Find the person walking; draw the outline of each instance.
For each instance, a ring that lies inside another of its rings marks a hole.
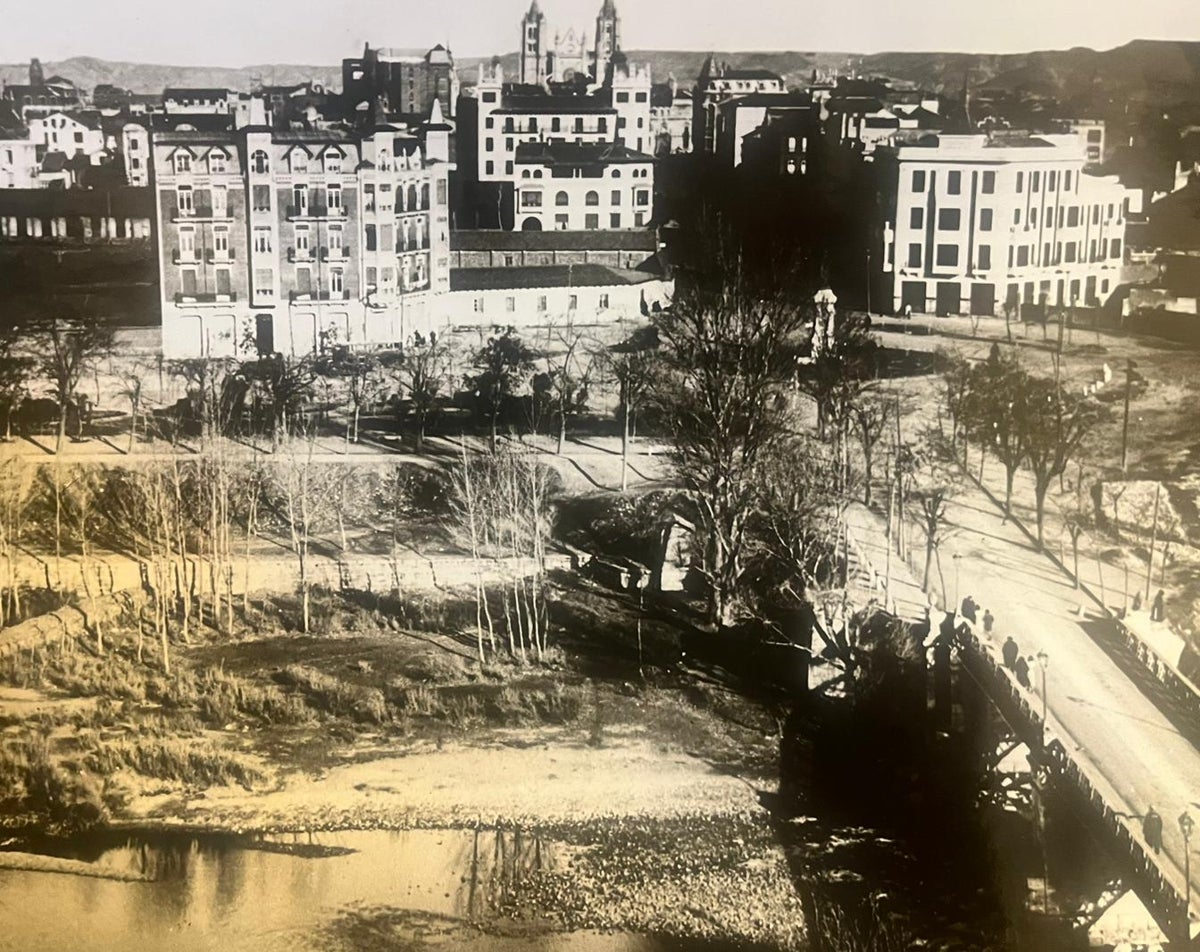
[[[1161,817],[1151,804],[1148,809],[1143,819],[1143,834],[1145,841],[1156,854],[1161,853],[1162,845],[1163,822]]]
[[[968,595],[963,599],[961,607],[961,613],[973,626],[977,620],[977,605],[972,596]]]
[[[1141,610],[1142,604],[1142,599],[1141,592],[1139,591],[1134,594],[1132,602],[1132,611],[1136,613]],[[1153,618],[1153,612],[1152,614],[1152,620]]]
[[[985,633],[991,633],[993,629],[995,619],[993,615],[990,611],[990,609],[985,609],[983,617],[983,625]]]
[[[1028,663],[1024,657],[1018,656],[1014,664],[1014,671],[1019,684],[1027,690],[1031,690],[1031,683],[1029,677],[1029,667]]]
[[[1152,603],[1151,610],[1151,621],[1163,621],[1165,617],[1164,610],[1164,593],[1162,589],[1159,589],[1156,594]]]
[[[1014,669],[1019,656],[1019,647],[1010,634],[1006,639],[1002,647],[1002,656],[1005,666],[1010,669]]]

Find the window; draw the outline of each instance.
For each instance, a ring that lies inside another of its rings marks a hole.
[[[224,174],[226,170],[227,155],[221,151],[212,151],[208,157],[208,169],[210,174]]]
[[[180,228],[179,239],[179,259],[182,261],[191,261],[195,260],[195,236],[193,228],[189,226],[185,228]]]
[[[635,194],[635,204],[638,206],[646,206],[649,204],[650,194],[648,190],[640,189]]]
[[[1017,255],[1017,265],[1020,267],[1026,267],[1029,263],[1029,246],[1022,246],[1018,248]]]
[[[177,190],[177,200],[179,213],[182,217],[194,214],[193,192],[191,186],[179,186]]]
[[[611,206],[620,206],[622,194],[620,190],[612,190],[611,195]]]
[[[599,196],[597,192],[593,191],[588,191],[585,196],[585,205],[590,207],[599,205]]]
[[[217,186],[212,189],[212,213],[214,218],[223,218],[228,216],[228,189],[224,186]]]
[[[331,228],[328,235],[330,257],[335,259],[343,256],[343,233],[341,227]]]
[[[490,137],[485,139],[485,151],[490,152],[494,151],[494,139]]]
[[[303,149],[297,148],[289,155],[289,168],[292,173],[304,173],[308,171],[308,155]]]
[[[924,209],[920,207],[915,207],[910,210],[910,227],[918,231],[924,227]]]
[[[494,174],[494,161],[489,160],[485,162],[485,174],[491,175]]]
[[[1019,225],[1021,221],[1021,213],[1020,209],[1014,209],[1013,224],[1015,225]]]
[[[610,228],[615,229],[619,229],[622,227],[621,222],[621,217],[620,213],[610,213]]]
[[[437,184],[437,202],[439,206],[447,204],[447,183],[446,179],[438,179]],[[540,177],[540,171],[534,176],[536,177]]]
[[[643,226],[645,223],[645,214],[639,211],[635,213],[635,225],[639,227]]]
[[[1068,263],[1075,263],[1077,254],[1076,247],[1077,247],[1075,242],[1067,242],[1065,249],[1065,261]]]
[[[599,309],[608,309],[610,305],[610,298],[608,293],[601,293],[599,296]]]
[[[1067,221],[1068,227],[1074,227],[1079,225],[1080,221],[1080,210],[1078,206],[1073,206],[1068,210]]]
[[[475,313],[484,313],[484,301],[482,297],[475,297],[473,300],[473,309]]]
[[[568,230],[569,224],[568,216],[564,214],[559,214],[555,216],[555,230]]]
[[[954,267],[958,265],[959,257],[959,249],[958,245],[952,244],[942,244],[937,246],[936,257],[936,262],[939,267]]]
[[[229,248],[229,229],[224,227],[214,228],[213,237],[213,247],[215,255],[220,258],[228,258]]]
[[[1018,170],[1016,180],[1016,193],[1023,193],[1024,179],[1024,172]]]
[[[542,295],[537,298],[537,310],[540,312],[545,312],[548,308],[547,296]]]
[[[342,209],[342,188],[340,184],[332,183],[327,186],[327,202],[328,208],[331,213],[340,213]]]
[[[507,296],[505,299],[505,309],[507,313],[514,313],[516,300],[514,296]]]
[[[308,197],[309,193],[307,185],[295,185],[293,188],[293,201],[294,209],[296,214],[307,214],[308,208]]]
[[[1121,241],[1118,239],[1112,239],[1110,243],[1110,257],[1115,258],[1121,258]]]
[[[938,211],[938,230],[951,231],[959,230],[961,223],[961,210],[953,208],[945,208]]]
[[[1038,171],[1033,171],[1031,178],[1031,191],[1035,192],[1039,191],[1041,173]]]
[[[588,230],[596,230],[599,226],[599,216],[596,214],[587,214],[585,217],[585,228]]]
[[[908,253],[907,266],[913,268],[919,268],[922,264],[922,245],[918,243],[911,243],[908,247]]]
[[[269,159],[266,152],[259,150],[253,153],[251,157],[251,171],[257,174],[264,174],[269,172]]]
[[[191,155],[186,152],[178,152],[174,157],[174,169],[176,173],[186,173],[191,171]]]
[[[551,131],[556,132],[561,131],[561,119],[558,117],[553,117],[551,121]]]
[[[1051,171],[1048,173],[1047,190],[1053,192],[1056,188],[1057,182],[1057,171]]]
[[[1060,205],[1057,211],[1057,227],[1062,228],[1064,223],[1064,207]]]
[[[1032,228],[1037,226],[1038,216],[1037,209],[1032,207],[1029,211],[1029,224]]]
[[[271,207],[270,187],[265,185],[254,185],[252,188],[252,207],[254,211],[269,211]]]
[[[953,195],[961,194],[961,171],[949,171],[947,177],[947,193]]]
[[[181,271],[181,290],[183,294],[191,296],[196,294],[197,288],[196,272],[194,268],[188,268]]]
[[[529,208],[540,208],[542,205],[542,193],[539,191],[527,191],[522,193],[522,205]]]
[[[923,193],[926,188],[926,173],[922,170],[915,170],[912,174],[912,191],[916,193]]]
[[[993,226],[993,210],[989,208],[980,209],[980,231],[991,231]]]
[[[617,92],[616,95],[616,102],[621,103],[629,103],[629,92]]]
[[[565,207],[569,205],[569,197],[567,192],[563,191],[560,191],[556,194],[555,201],[556,206]]]
[[[1052,258],[1052,251],[1051,244],[1048,242],[1043,245],[1042,260],[1041,262],[1043,266],[1051,264]]]
[[[343,157],[338,151],[334,150],[326,153],[324,157],[324,171],[328,174],[340,174],[342,170]]]
[[[996,173],[993,171],[984,171],[982,177],[982,192],[985,194],[993,194],[995,191],[995,179]]]
[[[987,245],[980,245],[978,249],[978,268],[985,271],[991,269],[991,248]]]
[[[274,296],[274,280],[273,269],[268,268],[262,269],[256,268],[254,271],[254,289],[256,298],[268,298]]]
[[[1071,190],[1072,178],[1072,173],[1069,171],[1064,171],[1064,190],[1069,191]]]
[[[648,94],[644,92],[638,92],[635,96],[635,101],[640,103],[644,103],[648,101]]]
[[[332,268],[329,273],[329,283],[331,295],[340,295],[344,293],[344,271],[340,268]]]
[[[571,311],[577,310],[578,304],[578,297],[574,294],[570,294],[568,300],[568,310]]]
[[[297,226],[295,233],[295,248],[297,257],[307,257],[310,249],[310,236],[308,226]]]
[[[260,253],[268,253],[272,251],[271,232],[270,228],[254,228],[253,233],[252,246],[254,251]]]
[[[486,103],[496,103],[497,94],[494,92],[484,92],[482,95],[482,101]]]

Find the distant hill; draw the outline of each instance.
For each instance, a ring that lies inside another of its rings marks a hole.
[[[89,93],[96,85],[107,83],[142,93],[157,93],[170,86],[219,87],[248,92],[257,79],[264,83],[282,85],[310,80],[341,88],[341,65],[308,66],[285,64],[256,65],[237,68],[207,67],[189,67],[108,61],[89,57],[75,57],[63,61],[43,62],[45,76],[61,75]],[[0,65],[0,78],[8,83],[28,83],[28,68],[26,64]]]
[[[1193,122],[1200,122],[1200,41],[1137,41],[1104,52],[1083,48],[1002,55],[943,52],[888,52],[864,55],[841,52],[714,52],[717,58],[736,66],[759,66],[777,71],[793,86],[805,82],[814,69],[848,71],[906,81],[934,91],[958,96],[969,73],[971,90],[978,92],[985,89],[1054,97],[1075,113],[1116,119],[1128,106],[1152,102]],[[340,89],[340,66],[258,65],[233,69],[123,63],[81,57],[44,64],[46,75],[61,74],[88,90],[103,82],[142,92],[157,92],[167,86],[221,86],[247,92],[256,79],[280,85],[312,79]],[[663,82],[672,74],[683,86],[692,84],[708,54],[704,51],[633,50],[626,53],[634,63],[649,63],[656,79]],[[474,84],[479,64],[491,61],[493,57],[462,57],[457,60],[464,86]],[[10,82],[27,82],[26,64],[0,66],[0,78]],[[516,76],[517,54],[511,53],[498,57],[509,76]]]

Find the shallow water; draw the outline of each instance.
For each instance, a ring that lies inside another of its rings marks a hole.
[[[568,847],[513,832],[430,831],[329,833],[275,838],[259,848],[230,836],[111,836],[73,845],[70,855],[108,869],[149,874],[154,882],[132,883],[35,872],[0,871],[0,949],[111,952],[203,952],[212,951],[301,952],[346,949],[472,949],[481,952],[660,952],[701,946],[641,936],[597,933],[486,935],[471,923],[505,924],[497,912],[512,887],[534,870],[559,868],[569,860]],[[316,857],[274,851],[294,848],[303,853],[353,851]]]

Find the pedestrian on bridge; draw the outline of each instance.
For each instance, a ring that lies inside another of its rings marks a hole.
[[[1145,841],[1156,854],[1161,853],[1162,845],[1163,822],[1161,817],[1151,804],[1143,818],[1143,834]]]
[[[994,616],[990,611],[990,609],[985,609],[983,617],[983,625],[985,633],[991,633],[993,629],[995,620]]]
[[[1159,589],[1156,594],[1151,607],[1151,620],[1160,622],[1164,620],[1165,616],[1164,611],[1164,593],[1162,589]]]
[[[1010,634],[1007,638],[1002,648],[1002,656],[1006,667],[1015,670],[1015,666],[1019,656],[1019,647]]]
[[[972,596],[969,595],[963,599],[961,609],[961,614],[974,625],[977,621],[977,612],[978,606]]]
[[[1139,591],[1134,594],[1132,605],[1132,611],[1136,613],[1140,611],[1142,606],[1142,599],[1141,592]]]
[[[1031,684],[1029,676],[1029,665],[1027,661],[1024,657],[1018,656],[1014,664],[1014,669],[1015,675],[1020,685],[1027,690],[1031,690]]]

